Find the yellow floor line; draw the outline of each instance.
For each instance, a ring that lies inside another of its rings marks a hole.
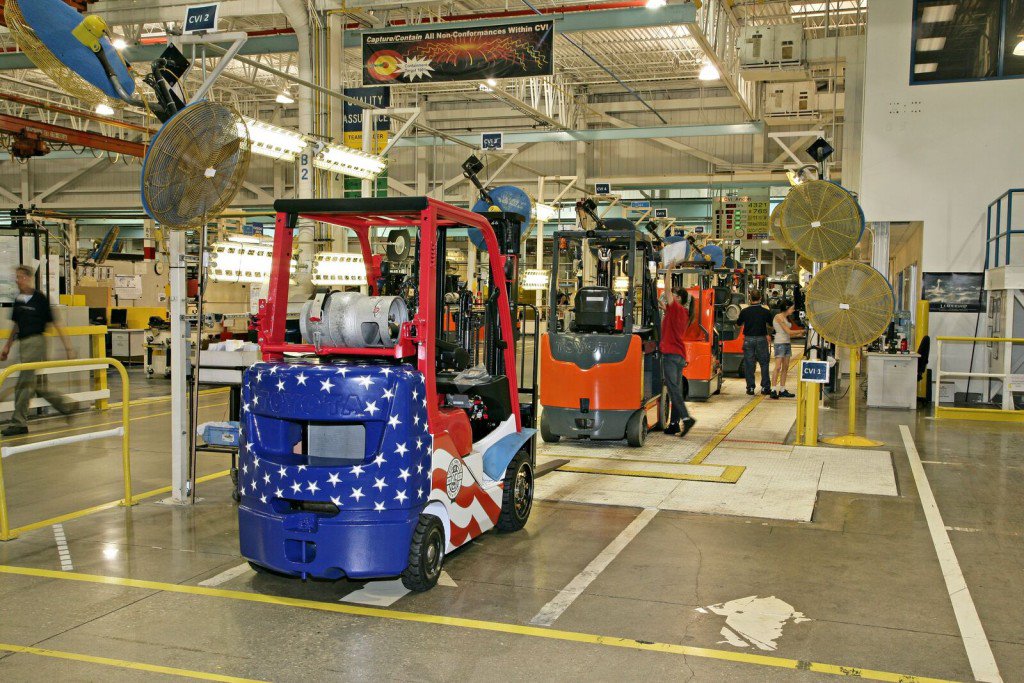
[[[11,530],[12,534],[20,534],[25,532],[47,527],[92,514],[117,507],[123,503],[120,499],[62,515],[16,528]],[[133,500],[138,501],[168,493],[173,489],[170,485],[139,494],[133,494]],[[230,474],[230,470],[224,470],[197,478],[196,483],[204,483]]]
[[[234,683],[258,683],[253,679],[249,679],[198,671],[131,661],[56,650],[46,648],[0,643],[0,651],[3,651],[97,664],[135,670],[204,680]]]
[[[32,433],[26,435],[2,439],[4,444],[18,443],[25,442],[33,438],[91,429],[95,427],[118,425],[122,424],[122,420],[118,420],[92,424],[56,430],[50,430]],[[171,411],[162,412],[132,417],[128,418],[130,422],[135,421],[170,415]],[[220,407],[228,405],[228,401],[214,404],[201,405],[199,409],[206,409]]]
[[[610,468],[592,468],[569,465],[562,465],[557,471],[565,472],[646,478],[717,483],[736,483],[746,468],[742,466],[696,465],[700,467],[721,468],[723,473],[718,476],[678,473],[658,471],[618,469]]]
[[[732,419],[685,464],[696,465],[700,465],[723,440],[762,402],[765,397],[764,395],[760,395],[750,401],[734,415]]]
[[[749,653],[647,641],[500,622],[325,602],[232,590],[90,574],[0,565],[0,573],[96,584],[121,586],[148,590],[227,599],[278,606],[301,608],[349,615],[500,633],[552,640],[694,657],[786,669],[805,671],[898,683],[952,683],[941,679],[918,677],[890,672]]]
[[[164,396],[148,397],[136,399],[130,401],[130,406],[142,405],[170,400],[171,395],[162,395]],[[200,396],[221,394],[230,391],[230,387],[220,387],[218,388],[208,389],[199,391]],[[123,401],[108,403],[108,408],[115,408],[121,406]]]

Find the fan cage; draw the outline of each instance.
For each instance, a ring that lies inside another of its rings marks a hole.
[[[856,199],[842,187],[829,181],[815,180],[802,183],[791,190],[785,201],[785,209],[780,215],[780,230],[785,242],[799,254],[817,262],[826,263],[847,257],[860,240],[864,230],[864,216]]]
[[[805,291],[805,310],[813,328],[822,338],[836,345],[851,348],[858,348],[874,341],[883,334],[892,319],[894,310],[894,296],[892,288],[884,276],[871,266],[851,260],[843,260],[828,265],[815,275]]]
[[[33,28],[27,24],[19,6],[18,0],[7,0],[3,4],[3,12],[7,27],[19,48],[32,63],[47,75],[60,89],[93,107],[104,104],[112,108],[121,108],[126,104],[122,100],[108,96],[54,56],[37,35]]]
[[[235,198],[245,179],[251,157],[251,146],[247,127],[243,117],[230,106],[202,100],[185,108],[165,123],[151,141],[143,164],[142,189],[144,207],[152,218],[170,229],[190,229],[201,225],[205,220],[216,218]]]

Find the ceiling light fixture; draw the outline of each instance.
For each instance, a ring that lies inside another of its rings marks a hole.
[[[102,116],[113,116],[115,112],[113,108],[108,105],[104,103],[96,104],[95,111],[96,113]]]
[[[269,278],[272,263],[273,251],[273,244],[241,244],[233,242],[217,242],[213,246],[211,255],[209,273],[211,280],[220,282],[243,283],[259,283]],[[293,255],[290,266],[290,272],[295,273],[297,263]]]
[[[1017,44],[1014,48],[1012,54],[1015,56],[1024,56],[1024,38],[1022,38]],[[1020,36],[1017,37],[1021,38]]]
[[[110,42],[116,51],[121,51],[127,48],[128,44],[126,40],[121,37],[116,37]]]
[[[698,75],[699,80],[704,81],[710,81],[719,80],[720,74],[718,70],[714,64],[707,62],[701,69]]]
[[[663,7],[667,4],[667,0],[646,0],[646,9],[659,9]]]
[[[557,218],[559,214],[559,210],[555,207],[548,204],[540,203],[535,204],[535,215],[538,221],[547,222]]]
[[[948,5],[928,6],[922,9],[921,23],[943,23],[950,22],[954,17],[957,7],[955,4],[946,4]]]
[[[486,80],[486,84],[492,88],[497,86],[497,80],[493,78],[489,78],[487,79]]]
[[[362,254],[337,252],[321,252],[315,255],[311,277],[311,283],[318,286],[331,285],[349,285],[360,286],[367,285],[367,271],[365,261]]]
[[[381,157],[373,155],[351,148],[335,144],[327,144],[313,159],[312,163],[315,167],[332,172],[357,177],[368,180],[376,178],[386,167],[386,163]]]
[[[526,291],[542,291],[547,290],[550,280],[550,271],[543,269],[526,269],[524,273],[523,282],[523,289]]]
[[[294,131],[247,117],[243,117],[248,130],[252,153],[283,161],[294,161],[297,155],[307,147],[307,139],[299,133]],[[244,134],[239,124],[239,134]]]
[[[275,102],[282,104],[294,104],[294,99],[286,92],[282,92],[277,94],[275,98]]]

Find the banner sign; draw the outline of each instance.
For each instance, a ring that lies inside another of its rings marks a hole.
[[[515,78],[551,75],[553,63],[553,21],[498,24],[462,29],[446,29],[435,24],[417,30],[381,33],[364,32],[362,37],[363,85],[442,82],[472,80],[483,81],[493,78]]]
[[[930,312],[961,312],[972,313],[985,312],[986,306],[984,284],[984,273],[962,273],[942,272],[940,273],[924,273],[922,290],[924,299],[928,300]]]
[[[363,108],[345,101],[343,109],[344,113],[343,129],[344,133],[344,144],[350,148],[362,149],[362,126]],[[362,88],[344,88],[344,94],[348,97],[362,101],[378,109],[384,109],[390,107],[390,89],[386,87],[366,87]],[[378,152],[387,144],[391,124],[389,115],[379,115],[374,122],[375,140],[371,148],[371,152]]]

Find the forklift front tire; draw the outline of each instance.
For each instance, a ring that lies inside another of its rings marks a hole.
[[[441,520],[433,515],[421,514],[410,545],[408,565],[401,577],[403,585],[411,591],[421,592],[434,588],[440,576],[445,552],[445,534]]]
[[[639,410],[631,416],[627,423],[626,432],[626,439],[630,447],[640,447],[644,444],[648,430],[648,426],[645,414],[643,410]]]
[[[496,524],[496,529],[501,532],[513,532],[522,529],[526,524],[531,512],[534,492],[534,475],[528,451],[520,451],[506,469],[503,485],[503,497],[500,515]]]
[[[560,436],[552,432],[548,420],[542,416],[540,420],[540,432],[543,441],[547,443],[556,443],[560,441]]]

